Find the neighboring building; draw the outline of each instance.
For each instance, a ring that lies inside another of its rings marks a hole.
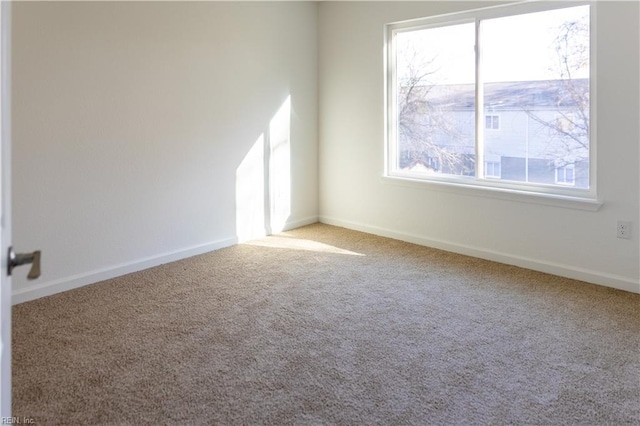
[[[564,185],[588,189],[589,133],[589,84],[588,79],[490,83],[484,85],[484,114],[483,118],[485,177],[512,181]],[[423,173],[439,173],[461,175],[475,175],[475,85],[422,86],[402,91],[399,109],[399,169]]]

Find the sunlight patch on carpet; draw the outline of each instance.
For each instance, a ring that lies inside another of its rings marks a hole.
[[[315,241],[304,239],[292,238],[288,237],[270,236],[269,238],[245,242],[242,244],[257,246],[273,248],[289,249],[310,251],[326,253],[343,254],[347,255],[364,256],[364,254],[358,253],[333,246]]]

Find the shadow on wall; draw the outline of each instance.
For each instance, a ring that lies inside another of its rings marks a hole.
[[[239,242],[283,231],[291,212],[291,172],[290,149],[291,98],[289,94],[271,120],[268,127],[257,139],[236,170],[236,234]]]

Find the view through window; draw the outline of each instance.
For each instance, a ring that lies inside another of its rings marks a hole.
[[[422,23],[418,26],[391,26],[390,98],[389,172],[397,175],[422,178],[443,177],[529,184],[542,188],[589,188],[590,142],[590,5],[505,16],[459,19],[454,23]]]

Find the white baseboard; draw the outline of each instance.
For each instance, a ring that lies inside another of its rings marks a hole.
[[[216,250],[238,244],[237,236],[221,240],[187,248],[109,267],[47,282],[42,282],[35,285],[12,291],[12,304],[17,304],[77,288],[142,270]],[[311,216],[305,218],[287,221],[282,230],[285,231],[318,222],[318,216]]]
[[[513,255],[477,247],[452,243],[445,241],[433,239],[387,229],[320,215],[319,222],[381,236],[456,253],[516,266],[591,283],[635,293],[640,293],[640,282],[631,278],[565,265],[559,264],[537,259]]]
[[[302,219],[287,222],[283,230],[289,230],[318,222],[334,225],[417,244],[534,270],[640,294],[640,283],[625,277],[528,258],[503,253],[414,235],[324,216],[313,216]],[[42,283],[13,291],[12,296],[13,305],[44,297],[142,270],[238,244],[237,236],[221,240],[117,265],[110,267]]]
[[[286,231],[290,230],[304,226],[316,223],[320,220],[318,216],[308,216],[310,217],[289,221],[288,219],[282,231]]]
[[[124,263],[110,267],[42,283],[22,289],[14,290],[12,294],[12,304],[17,304],[62,292],[113,278],[179,260],[227,247],[231,246],[237,243],[237,238],[233,237],[217,241],[203,244],[130,262]]]

